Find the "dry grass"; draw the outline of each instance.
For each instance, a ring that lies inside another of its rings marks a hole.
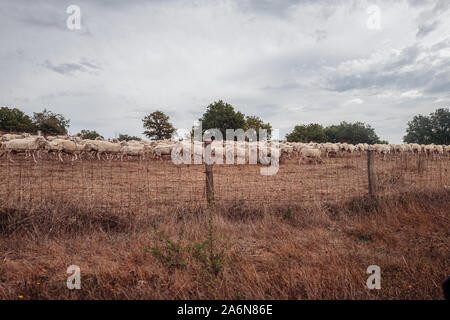
[[[217,273],[212,271],[196,249],[208,240],[208,212],[204,209],[174,210],[147,217],[132,214],[125,216],[99,211],[92,211],[74,203],[48,202],[46,206],[33,211],[1,209],[0,234],[0,299],[15,299],[20,295],[27,299],[326,299],[442,299],[440,284],[449,274],[449,226],[448,211],[449,193],[405,195],[391,199],[380,199],[377,204],[365,199],[357,199],[342,206],[330,205],[303,208],[294,204],[290,206],[250,208],[239,204],[229,207],[217,207],[213,216],[214,238],[212,251],[219,257],[221,267]],[[364,284],[367,278],[365,271],[370,264],[380,265],[382,272],[382,289],[369,291]],[[66,268],[73,263],[81,267],[82,289],[70,291],[66,288]],[[158,234],[164,235],[178,250],[172,250]],[[169,259],[162,260],[153,252],[158,252]],[[203,252],[208,260],[208,249]]]
[[[450,192],[424,179],[431,171],[446,184],[448,179],[446,163],[433,166],[426,162],[386,162],[376,174],[381,197],[376,201],[364,197],[364,159],[331,159],[326,165],[342,175],[338,195],[332,187],[335,171],[325,172],[320,165],[307,165],[295,171],[294,165],[282,164],[279,176],[261,177],[255,174],[258,167],[222,167],[216,169],[215,182],[218,199],[211,219],[204,202],[204,181],[203,166],[178,168],[164,162],[158,163],[159,171],[149,163],[138,162],[70,164],[1,164],[0,211],[0,299],[17,299],[20,295],[27,299],[442,299],[441,282],[450,275],[449,258],[449,208]],[[373,264],[381,266],[382,290],[368,290],[366,286],[366,268]],[[66,286],[66,268],[73,263],[81,268],[82,290],[68,290]],[[312,190],[310,182],[315,178],[321,180]],[[306,198],[318,201],[300,201]],[[407,193],[404,186],[411,186]]]

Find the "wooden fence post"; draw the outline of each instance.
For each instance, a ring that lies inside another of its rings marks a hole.
[[[205,164],[206,184],[206,196],[208,204],[209,205],[213,204],[214,202],[214,189],[213,168],[213,164],[208,164],[205,160]],[[205,150],[211,143],[211,141],[205,141]]]
[[[369,194],[371,198],[374,198],[375,196],[375,186],[374,175],[373,156],[373,151],[371,150],[367,150],[367,157],[368,177],[368,182]]]

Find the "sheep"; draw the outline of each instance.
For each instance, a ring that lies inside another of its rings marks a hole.
[[[62,153],[68,153],[73,155],[72,160],[73,161],[78,159],[78,155],[81,155],[82,152],[86,152],[91,150],[94,146],[90,143],[82,144],[76,143],[75,141],[62,139],[55,139],[47,144],[46,149],[49,152],[57,152],[59,160],[63,163]]]
[[[294,153],[294,149],[293,146],[288,145],[284,143],[280,143],[280,160],[284,156],[289,159],[291,159]]]
[[[42,149],[49,143],[43,137],[37,136],[39,137],[31,137],[19,139],[14,139],[4,142],[1,146],[2,150],[1,155],[6,152],[8,159],[12,162],[14,162],[11,157],[11,152],[23,152],[27,155],[31,152],[34,162],[37,163],[35,156],[35,153],[40,152],[38,151]]]
[[[443,146],[445,153],[449,154],[450,156],[450,145],[445,145],[447,146]]]
[[[321,151],[318,149],[316,149],[308,147],[305,147],[301,149],[300,154],[301,158],[299,161],[300,164],[304,159],[309,158],[307,159],[312,160],[316,163],[317,162],[323,163],[324,162],[322,158],[321,157]]]
[[[413,143],[409,145],[411,146],[410,147],[413,153],[420,153],[422,151],[422,147],[418,144],[417,143]]]
[[[123,145],[120,150],[120,160],[123,161],[123,157],[126,156],[130,157],[131,156],[137,156],[141,158],[141,159],[145,159],[145,154],[150,151],[150,148],[144,145]]]
[[[383,156],[383,160],[386,160],[386,155],[390,153],[390,148],[388,145],[380,144],[376,144],[371,147],[371,150],[373,150],[378,154],[379,154]]]
[[[22,139],[26,137],[24,134],[4,134],[1,138],[2,141],[8,141],[18,139]]]
[[[101,154],[106,153],[108,160],[108,155],[112,156],[118,154],[119,154],[120,151],[122,147],[122,143],[114,143],[106,141],[95,139],[97,140],[84,140],[80,143],[83,144],[89,143],[92,145],[92,149],[95,153],[97,156],[98,160],[101,160]]]
[[[404,145],[400,144],[396,144],[394,145],[393,146],[393,150],[390,151],[393,151],[395,153],[406,153],[407,151],[407,147]]]
[[[165,155],[171,155],[172,148],[176,145],[172,144],[157,144],[159,145],[155,146],[153,150],[157,158],[162,160],[162,156]]]
[[[327,159],[330,155],[337,157],[339,153],[339,147],[337,144],[329,143],[325,143],[323,146],[323,147],[325,151]]]

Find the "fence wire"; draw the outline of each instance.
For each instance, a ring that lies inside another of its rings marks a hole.
[[[3,159],[0,163],[0,207],[31,210],[43,206],[46,202],[60,200],[61,203],[77,203],[93,209],[107,210],[113,212],[149,212],[181,207],[206,205],[205,178],[205,165],[175,165],[169,160],[146,160],[106,161],[90,160],[61,162],[41,159],[36,163],[31,159],[17,158],[14,163]],[[348,156],[324,159],[324,163],[299,163],[299,159],[283,159],[277,174],[266,176],[260,174],[261,165],[213,165],[215,202],[224,204],[241,203],[271,205],[284,203],[307,204],[325,202],[337,203],[368,195],[368,178],[367,153]],[[384,156],[374,155],[374,179],[376,194],[381,196],[404,192],[438,191],[450,188],[450,159],[448,155],[401,154]]]

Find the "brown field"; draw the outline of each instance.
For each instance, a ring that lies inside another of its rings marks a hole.
[[[208,208],[205,198],[205,169],[203,165],[176,166],[169,161],[68,161],[41,160],[37,163],[15,156],[15,164],[0,158],[0,299],[97,299],[442,299],[441,283],[450,273],[449,231],[450,157],[408,155],[388,157],[385,161],[376,156],[374,163],[376,199],[368,198],[367,159],[365,155],[326,159],[324,164],[299,164],[294,160],[284,160],[275,176],[261,176],[257,165],[223,165],[214,167],[215,204]],[[373,264],[381,266],[381,290],[368,290],[366,286],[366,268]],[[68,290],[66,286],[66,268],[77,264],[81,270],[81,290]]]

